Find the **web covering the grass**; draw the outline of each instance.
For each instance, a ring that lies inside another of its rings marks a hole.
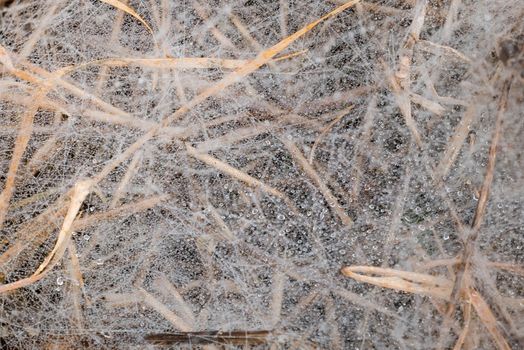
[[[23,0],[0,4],[0,348],[153,348],[146,335],[167,332],[244,331],[246,344],[227,343],[228,348],[421,349],[433,345],[435,349],[519,348],[524,330],[524,177],[522,108],[524,75],[524,4],[520,1],[413,0],[385,1],[184,1]],[[218,344],[183,346],[220,348]]]

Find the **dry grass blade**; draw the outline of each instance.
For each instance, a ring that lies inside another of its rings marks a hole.
[[[115,208],[118,203],[123,195],[126,188],[133,177],[138,170],[139,166],[138,165],[142,156],[141,152],[137,152],[133,157],[123,178],[122,178],[113,194],[110,206],[110,208]]]
[[[115,67],[136,66],[149,68],[162,69],[237,69],[243,66],[249,62],[249,60],[235,59],[225,59],[206,57],[184,57],[180,58],[118,58],[99,60],[87,62],[82,64],[68,67],[68,73],[88,66],[97,65],[108,67]]]
[[[236,238],[234,234],[229,228],[222,218],[220,214],[215,207],[213,207],[210,203],[208,206],[209,213],[211,217],[218,225],[219,230],[218,231],[217,235],[220,239],[224,239],[232,242],[236,240]]]
[[[97,65],[112,67],[121,67],[133,65],[142,67],[160,69],[225,69],[229,70],[238,69],[248,64],[251,60],[243,59],[227,59],[208,57],[189,57],[171,58],[116,58],[91,61],[78,65],[70,66],[64,69],[69,73],[88,66]],[[295,52],[269,60],[275,62],[292,58],[303,54],[305,50]]]
[[[30,109],[23,114],[14,148],[6,178],[3,191],[0,194],[0,229],[2,228],[7,212],[10,200],[15,189],[15,180],[18,169],[32,133],[34,117],[38,110],[39,102],[45,94],[44,89],[38,89],[34,97],[35,100]]]
[[[69,241],[68,252],[69,252],[68,267],[70,277],[73,282],[70,287],[72,296],[72,301],[74,309],[74,317],[73,321],[76,327],[80,329],[84,328],[84,320],[82,312],[82,301],[81,301],[84,289],[84,284],[76,247],[75,243],[73,241]]]
[[[273,277],[272,283],[272,287],[273,293],[272,291],[271,309],[272,325],[276,325],[280,321],[282,309],[282,305],[285,287],[287,276],[280,271],[276,271]]]
[[[498,269],[508,271],[519,275],[524,277],[524,267],[516,264],[503,263],[497,262],[490,262],[489,265]]]
[[[451,47],[444,45],[437,44],[430,41],[425,40],[421,40],[417,43],[419,43],[421,48],[425,50],[430,52],[443,53],[454,56],[467,63],[472,63],[472,60],[467,57],[462,53],[455,49]]]
[[[475,232],[480,228],[487,204],[492,182],[493,182],[494,172],[496,161],[497,150],[502,130],[503,117],[507,107],[508,96],[511,86],[511,80],[505,82],[502,88],[502,92],[499,101],[495,129],[493,133],[493,137],[490,145],[488,163],[478,202],[473,221],[472,227]]]
[[[410,27],[409,33],[401,51],[397,69],[394,75],[389,76],[391,89],[407,125],[418,147],[422,149],[422,139],[417,127],[416,122],[412,114],[410,93],[411,83],[410,74],[411,76],[411,63],[413,56],[414,45],[417,42],[425,20],[427,0],[419,0],[414,10],[413,20]]]
[[[467,136],[469,131],[469,128],[476,114],[476,109],[474,104],[470,104],[467,109],[461,121],[456,127],[453,135],[448,143],[440,162],[435,171],[435,176],[438,181],[447,175],[451,167],[456,159]]]
[[[438,103],[430,100],[420,95],[415,93],[411,93],[410,96],[412,102],[419,105],[425,109],[435,114],[435,115],[440,116],[445,113],[446,109]]]
[[[30,277],[22,279],[18,281],[3,285],[0,285],[0,293],[2,293],[18,289],[29,285],[43,278],[61,259],[69,243],[71,235],[73,223],[84,200],[91,190],[92,182],[88,180],[79,182],[74,186],[71,197],[71,202],[54,247],[45,259],[44,261]]]
[[[127,13],[136,19],[143,24],[152,35],[153,35],[153,30],[145,20],[131,7],[118,0],[98,0],[105,3],[123,11]]]
[[[143,303],[147,305],[159,313],[177,329],[187,332],[191,331],[192,329],[191,325],[170,310],[167,306],[162,303],[152,295],[142,288],[138,288],[138,293]]]
[[[73,225],[73,230],[81,230],[97,224],[101,222],[141,212],[154,207],[170,197],[167,195],[158,195],[146,198],[141,200],[125,204],[105,212],[98,213],[76,220]]]
[[[153,283],[157,290],[175,303],[174,307],[176,312],[181,315],[184,320],[185,320],[192,328],[195,322],[195,317],[193,311],[180,293],[170,282],[166,276],[162,273]]]
[[[471,310],[472,306],[470,301],[469,301],[465,304],[464,311],[464,323],[462,331],[459,336],[459,337],[456,342],[454,347],[453,350],[458,350],[462,349],[465,340],[470,330],[471,316]]]
[[[383,268],[367,266],[351,266],[342,268],[341,272],[346,276],[361,282],[366,282],[378,286],[416,294],[428,295],[440,298],[448,301],[451,293],[452,283],[446,279],[430,275],[412,272]],[[368,275],[378,275],[377,277]]]
[[[349,106],[349,107],[345,109],[335,117],[333,121],[328,124],[321,132],[317,137],[312,147],[311,146],[310,154],[308,158],[309,163],[312,164],[315,155],[315,151],[321,141],[334,126],[348,113],[352,110],[354,106]]]
[[[472,255],[474,254],[476,241],[478,237],[480,228],[485,212],[493,179],[498,145],[502,128],[503,117],[507,106],[507,100],[512,81],[510,79],[504,82],[499,100],[495,128],[489,150],[488,162],[478,202],[472,224],[471,229],[464,239],[464,248],[462,256],[462,261],[458,266],[451,299],[455,302],[463,286],[464,280],[469,278],[466,275],[469,271]]]
[[[1,44],[0,46],[0,61],[7,71],[11,71],[15,69],[11,59],[6,50]]]
[[[339,218],[343,224],[349,227],[353,224],[352,220],[341,207],[338,200],[331,192],[329,188],[310,164],[295,144],[290,140],[284,137],[280,140],[287,148],[293,158],[310,178],[313,180],[331,208]]]
[[[477,313],[480,319],[492,337],[496,345],[499,350],[509,350],[511,349],[509,345],[504,337],[498,328],[497,324],[497,320],[490,309],[487,303],[477,291],[470,289],[469,293],[471,302]]]
[[[283,193],[272,187],[267,185],[262,182],[243,172],[213,157],[208,154],[198,152],[197,150],[186,142],[186,149],[189,155],[205,163],[210,166],[231,176],[245,183],[254,188],[259,188],[263,191],[270,194],[280,198],[284,198],[286,197]]]

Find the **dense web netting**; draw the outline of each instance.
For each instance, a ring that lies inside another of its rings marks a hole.
[[[280,1],[121,0],[0,0],[0,349],[141,349],[167,345],[173,348],[340,349],[519,349],[524,341],[524,184],[523,169],[524,5],[523,1],[459,0]]]

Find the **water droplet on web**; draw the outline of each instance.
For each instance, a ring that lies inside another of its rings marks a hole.
[[[286,219],[286,217],[282,214],[278,214],[277,217],[277,219],[282,221]]]
[[[450,238],[449,234],[445,234],[442,236],[443,240],[448,240]]]
[[[60,275],[58,278],[57,276],[56,283],[56,284],[60,286],[64,284],[64,281],[62,277]]]
[[[85,241],[89,241],[90,237],[89,235],[85,234],[83,237],[83,238]]]
[[[104,261],[100,258],[96,260],[96,264],[99,265],[103,265],[104,263]]]

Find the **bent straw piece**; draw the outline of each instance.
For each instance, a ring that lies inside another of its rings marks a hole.
[[[142,288],[138,287],[138,294],[142,299],[141,301],[159,313],[177,329],[186,332],[192,331],[193,329],[187,322],[182,319],[152,295]]]
[[[69,242],[72,232],[71,228],[76,217],[84,200],[90,192],[93,185],[92,181],[88,180],[77,182],[73,189],[73,193],[69,209],[64,219],[61,231],[59,233],[57,241],[54,248],[44,261],[35,272],[35,274],[41,274],[44,270],[48,270],[54,266],[49,264],[56,263],[61,258]]]
[[[315,155],[315,151],[321,141],[329,131],[330,130],[350,111],[354,108],[353,104],[339,113],[339,115],[334,118],[321,132],[317,137],[311,149],[308,159],[309,164],[313,164],[313,159]]]
[[[315,182],[319,190],[326,200],[332,209],[339,218],[343,224],[350,227],[353,223],[352,219],[347,215],[340,205],[337,198],[332,194],[330,189],[322,180],[318,174],[313,168],[297,147],[292,141],[285,138],[281,138],[281,141],[286,147],[295,161],[300,165],[308,177]]]
[[[212,167],[229,175],[247,184],[252,187],[259,188],[263,191],[273,195],[280,198],[287,198],[284,194],[273,187],[269,186],[247,174],[215,158],[208,154],[199,152],[193,147],[187,143],[185,143],[188,154]]]
[[[48,255],[39,267],[30,277],[22,279],[18,281],[3,285],[0,285],[0,293],[11,291],[27,286],[43,278],[58,262],[62,257],[69,243],[72,231],[71,228],[75,219],[84,200],[89,193],[93,183],[89,180],[77,182],[72,191],[72,196],[68,211],[65,217],[55,245],[53,249]]]
[[[404,271],[364,266],[352,266],[345,267],[340,271],[346,276],[359,281],[368,283],[382,287],[398,290],[418,294],[424,294],[440,298],[445,300],[449,300],[451,292],[451,282],[444,279],[428,275]],[[360,274],[354,272],[360,272],[376,274],[381,274],[387,277],[374,277]]]
[[[469,289],[469,294],[471,302],[480,319],[492,337],[492,338],[496,345],[499,350],[511,350],[509,345],[497,326],[497,321],[485,300],[482,297],[476,290]]]
[[[345,275],[354,279],[360,282],[364,282],[385,288],[417,294],[427,295],[440,298],[445,300],[449,300],[450,290],[436,287],[428,287],[407,281],[398,277],[371,277],[353,273],[351,272],[345,272]]]
[[[67,212],[67,206],[64,202],[64,197],[68,195],[66,194],[60,197],[43,212],[36,217],[23,224],[21,228],[16,233],[17,240],[12,243],[7,250],[0,255],[0,266],[11,260],[17,256],[29,245],[37,246],[43,243],[45,239],[54,229],[53,218],[61,218],[65,216]]]
[[[153,31],[151,27],[149,25],[134,9],[118,0],[99,0],[107,4],[123,11],[127,13],[136,19],[143,24],[152,35],[153,35]]]

